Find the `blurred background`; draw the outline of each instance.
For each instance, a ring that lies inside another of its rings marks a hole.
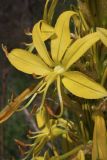
[[[11,66],[5,56],[2,50],[1,44],[3,44],[7,46],[8,50],[9,51],[14,48],[18,47],[22,48],[24,47],[23,42],[31,42],[31,39],[27,36],[25,34],[26,29],[31,31],[33,26],[38,20],[42,19],[43,12],[45,3],[46,0],[0,0],[0,111],[4,108],[6,104],[8,104],[11,99],[12,96],[15,97],[20,93],[26,88],[35,82],[32,77],[26,74],[20,72]],[[24,140],[26,143],[28,130],[36,127],[34,122],[28,110],[25,110],[21,112],[16,112],[10,119],[2,124],[0,124],[0,160],[18,160],[21,158],[19,149],[15,142],[15,139]],[[55,16],[56,18],[59,13],[64,11],[70,9],[71,1],[72,0],[63,1],[63,3],[60,1],[56,9]]]

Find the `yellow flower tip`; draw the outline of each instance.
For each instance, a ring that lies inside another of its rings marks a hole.
[[[7,47],[2,44],[2,49],[4,52],[6,56],[7,57],[9,53],[8,52]]]
[[[32,46],[33,44],[34,43],[29,43],[23,42],[20,44],[27,46]]]
[[[95,121],[97,117],[103,117],[103,113],[99,110],[97,110],[97,111],[93,113],[92,118],[93,121]]]

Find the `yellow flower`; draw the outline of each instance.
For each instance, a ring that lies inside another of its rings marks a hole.
[[[29,137],[30,139],[34,139],[34,143],[30,145],[30,148],[25,157],[24,160],[28,158],[29,156],[29,155],[33,154],[33,158],[39,160],[39,159],[42,160],[43,158],[43,157],[38,157],[37,159],[37,156],[40,152],[46,143],[47,144],[49,141],[51,145],[51,142],[54,141],[57,137],[61,136],[61,138],[65,139],[70,143],[72,143],[74,138],[76,138],[76,134],[73,134],[74,129],[75,131],[77,130],[73,128],[75,127],[73,122],[71,121],[64,120],[63,118],[54,119],[50,119],[48,114],[47,113],[45,106],[40,111],[39,108],[37,112],[36,113],[36,117],[37,125],[39,129],[39,131],[34,132],[30,132],[30,136]],[[47,153],[46,151],[45,155],[44,155],[44,159],[48,160],[47,156],[50,156],[46,154]],[[72,138],[71,139],[70,134],[72,134]],[[54,146],[55,147],[53,143],[52,142],[52,146]],[[57,158],[53,158],[54,156],[52,158],[52,159],[56,159]]]
[[[101,98],[107,96],[107,92],[101,85],[97,83],[93,80],[82,73],[78,71],[71,71],[70,68],[78,59],[86,53],[88,49],[100,39],[98,34],[97,32],[88,34],[82,38],[78,38],[75,42],[72,38],[71,40],[69,24],[71,17],[75,20],[77,13],[76,13],[72,11],[66,11],[61,14],[57,20],[55,27],[53,27],[49,25],[43,20],[39,21],[36,25],[35,23],[32,33],[33,46],[37,49],[37,54],[34,54],[26,50],[20,49],[13,49],[7,56],[8,59],[13,66],[19,70],[25,73],[30,74],[34,74],[40,76],[43,80],[41,85],[42,85],[41,89],[37,92],[43,92],[43,97],[41,107],[42,107],[44,102],[47,91],[50,85],[56,80],[57,82],[57,89],[59,97],[61,109],[62,112],[63,110],[63,105],[61,93],[61,83],[63,84],[65,88],[71,92],[73,94],[80,97],[88,99],[96,99]],[[50,49],[47,49],[47,45],[45,43],[46,40],[50,40]]]
[[[94,125],[93,140],[92,155],[92,160],[100,159],[105,160],[107,159],[107,133],[106,126],[103,114],[102,115],[101,111],[98,111],[93,114]]]

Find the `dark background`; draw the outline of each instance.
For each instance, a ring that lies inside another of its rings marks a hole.
[[[7,47],[9,51],[14,48],[20,47],[24,47],[23,42],[29,42],[30,38],[24,34],[25,30],[32,30],[33,24],[37,22],[38,20],[42,18],[43,11],[44,5],[45,0],[0,0],[0,110],[2,110],[8,102],[10,99],[13,93],[15,97],[16,96],[32,83],[33,79],[33,78],[26,74],[24,74],[18,71],[11,66],[5,56],[2,50],[1,45],[2,43],[7,46]],[[29,114],[28,116],[26,112],[18,112],[12,116],[9,120],[0,125],[0,160],[11,160],[15,159],[17,160],[21,159],[20,152],[14,140],[15,138],[26,141],[27,139],[26,135],[29,129],[32,128],[32,124],[29,121]]]
[[[18,71],[10,65],[4,54],[2,50],[1,44],[3,44],[7,46],[8,50],[9,51],[14,48],[20,47],[24,47],[23,42],[29,42],[32,40],[27,36],[25,34],[26,29],[31,31],[33,26],[38,20],[42,19],[43,12],[45,3],[45,0],[0,0],[0,110],[2,110],[11,98],[11,94],[12,95],[16,96],[32,83],[34,81],[32,77],[26,74],[22,73]],[[24,111],[25,112],[18,112],[13,115],[10,119],[2,124],[0,124],[0,160],[18,160],[21,158],[19,150],[14,140],[16,138],[21,140],[26,141],[27,139],[26,135],[29,129],[35,127],[34,121],[31,121],[30,116],[28,112]],[[55,16],[56,18],[59,14],[59,13],[64,11],[70,9],[71,2],[74,2],[71,0],[66,0],[68,1],[60,0],[55,12]]]

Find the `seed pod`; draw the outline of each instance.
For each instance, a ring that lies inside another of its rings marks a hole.
[[[45,125],[48,125],[48,112],[47,114],[46,109],[43,105],[42,109],[38,109],[36,113],[36,118],[37,124],[39,129],[42,129],[47,126]]]

